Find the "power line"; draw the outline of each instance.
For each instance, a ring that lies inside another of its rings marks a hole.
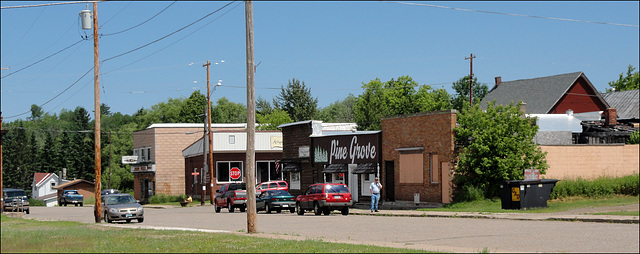
[[[233,1],[229,3],[220,8],[189,24],[173,32],[153,41],[139,47],[120,54],[106,59],[100,62],[104,62],[120,57],[136,51],[153,44],[166,38],[191,26],[196,23],[197,23],[210,16],[225,8],[231,4],[236,1]]]
[[[141,23],[129,28],[118,32],[107,34],[101,34],[101,36],[109,36],[114,35],[128,31],[146,23],[147,22],[151,20],[163,12],[174,4],[175,4],[176,1],[173,2],[162,10],[150,18],[146,20]],[[104,26],[105,22],[101,27]]]
[[[524,17],[544,19],[564,21],[579,22],[598,24],[609,25],[623,26],[632,27],[640,27],[639,25],[635,25],[615,23],[594,21],[579,20],[575,19],[563,18],[548,17],[532,15],[516,14],[499,12],[491,11],[487,11],[468,9],[459,8],[443,6],[429,4],[415,3],[404,2],[386,1],[381,1],[384,2],[400,4],[409,5],[430,7],[448,9],[460,11],[474,12],[503,15],[512,16]]]
[[[103,24],[99,26],[98,29],[100,29],[105,25],[116,17],[123,11],[130,6],[133,2],[128,2],[130,3],[126,5],[126,6],[122,8],[114,15],[106,21],[102,23]]]
[[[39,7],[56,5],[73,4],[88,3],[99,2],[103,2],[98,0],[99,1],[86,1],[68,2],[52,3],[44,4],[30,5],[14,6],[10,6],[0,7],[0,9],[9,9],[20,8]]]
[[[44,58],[26,66],[16,71],[10,73],[6,75],[1,77],[0,79],[3,79],[21,71],[30,67],[43,61],[60,53],[78,44],[83,41],[85,40],[83,39],[81,40],[76,42]]]

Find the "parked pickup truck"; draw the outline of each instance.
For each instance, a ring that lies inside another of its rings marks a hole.
[[[226,207],[230,213],[234,212],[234,208],[239,208],[241,212],[245,212],[246,206],[246,183],[225,183],[221,189],[216,191],[215,197],[214,208],[216,213],[219,213],[222,207]]]
[[[79,206],[77,205],[83,206],[83,195],[79,194],[80,193],[76,190],[64,190],[64,191],[59,200],[59,205],[62,205],[67,206],[67,204],[75,204],[75,206]]]

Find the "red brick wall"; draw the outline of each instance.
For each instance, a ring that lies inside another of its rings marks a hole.
[[[404,201],[414,201],[414,193],[420,193],[420,202],[435,202],[440,203],[442,200],[442,180],[437,183],[431,183],[430,166],[430,154],[438,154],[438,159],[437,168],[435,172],[441,176],[437,178],[442,179],[441,175],[443,170],[448,173],[449,169],[441,169],[442,162],[449,162],[453,160],[454,140],[453,129],[456,123],[456,114],[455,110],[448,110],[385,118],[381,120],[382,132],[383,161],[394,161],[395,173],[394,171],[395,184],[394,188],[395,196],[395,200]],[[397,148],[423,147],[423,178],[421,183],[400,183],[400,177],[399,173],[402,166],[399,159],[400,154]],[[384,177],[386,174],[385,162],[380,175]],[[383,200],[386,199],[385,191],[382,191]],[[381,182],[386,182],[382,178]],[[384,188],[391,187],[386,185]]]

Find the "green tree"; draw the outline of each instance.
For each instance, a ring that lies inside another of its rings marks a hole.
[[[286,87],[281,86],[281,93],[273,99],[274,108],[278,108],[288,113],[288,114],[294,122],[300,121],[310,120],[315,116],[317,109],[317,105],[318,99],[311,96],[310,88],[306,88],[304,81],[302,82],[293,78]]]
[[[486,197],[494,197],[498,195],[500,183],[506,180],[523,179],[523,170],[530,168],[539,169],[541,174],[545,173],[548,166],[546,162],[546,156],[535,143],[533,139],[537,132],[539,126],[534,125],[535,119],[525,118],[519,108],[519,104],[514,107],[513,103],[508,106],[501,105],[494,107],[495,102],[489,102],[485,113],[478,104],[470,108],[463,108],[457,118],[459,126],[454,129],[456,142],[463,146],[458,154],[457,170],[454,177],[458,191],[469,187],[473,187],[482,190]]]
[[[377,78],[363,85],[364,92],[358,97],[354,107],[354,119],[360,130],[379,130],[381,118],[389,116],[410,114],[436,110],[450,109],[449,96],[445,89],[439,89],[435,90],[426,85],[419,86],[410,76],[401,76],[396,80],[392,79],[384,83]]]
[[[353,94],[349,94],[345,99],[336,101],[328,106],[319,110],[317,115],[317,119],[324,122],[343,123],[354,122],[354,107],[357,101],[357,99]]]
[[[259,129],[266,130],[277,130],[277,126],[284,124],[293,122],[292,120],[286,112],[280,109],[274,109],[270,114],[264,115],[260,114],[256,114],[256,120],[260,125]]]
[[[469,94],[470,76],[468,75],[451,84],[453,89],[457,92],[452,98],[451,101],[452,108],[461,111],[465,104],[468,105],[469,99]],[[488,88],[486,84],[480,83],[477,81],[477,77],[473,77],[473,105],[479,104],[488,92]]]
[[[192,93],[190,97],[185,100],[180,110],[179,118],[175,120],[179,123],[203,123],[203,114],[205,113],[206,103],[207,105],[206,97],[198,89]]]
[[[256,110],[256,114],[267,115],[271,114],[273,111],[274,110],[269,101],[259,96],[256,101],[256,106],[255,104]]]
[[[612,90],[619,91],[634,90],[640,88],[640,75],[638,71],[634,72],[635,68],[631,65],[629,65],[626,75],[623,76],[624,73],[620,73],[618,81],[612,81],[608,83],[611,88],[607,88],[606,91],[609,92],[614,91]]]
[[[31,107],[31,116],[27,119],[30,120],[36,120],[43,116],[43,109],[39,106],[35,104],[32,104]]]
[[[217,104],[212,109],[212,122],[217,123],[247,123],[247,109],[243,104],[231,102],[225,97],[221,97],[223,98],[218,99]]]

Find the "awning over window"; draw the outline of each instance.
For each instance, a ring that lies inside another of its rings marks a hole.
[[[348,168],[347,164],[331,164],[329,165],[323,169],[322,173],[344,173],[348,172]]]
[[[357,174],[375,174],[377,170],[377,164],[375,163],[361,163],[357,165],[356,169],[353,170],[352,173]]]
[[[299,163],[286,163],[286,164],[282,170],[284,172],[301,172],[302,170],[302,169]]]

